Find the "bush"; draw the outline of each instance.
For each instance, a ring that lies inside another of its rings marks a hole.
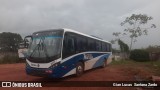
[[[3,56],[0,61],[0,64],[4,64],[13,63],[20,63],[26,61],[24,60],[19,60],[19,57],[16,55],[11,55],[7,54]]]
[[[146,51],[142,49],[136,49],[130,52],[130,59],[132,59],[136,61],[148,61],[149,59],[149,53]]]

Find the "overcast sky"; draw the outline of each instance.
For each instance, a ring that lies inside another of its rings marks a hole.
[[[0,32],[9,32],[20,33],[22,36],[30,34],[36,31],[49,29],[60,28],[68,28],[72,29],[88,34],[97,36],[109,41],[115,38],[112,35],[113,32],[119,32],[123,31],[124,28],[120,26],[120,23],[128,16],[129,16],[134,13],[135,14],[147,14],[148,16],[152,16],[153,18],[152,23],[156,24],[157,28],[149,31],[149,35],[140,37],[133,47],[135,48],[139,48],[146,47],[150,45],[160,45],[160,4],[160,0],[0,0]],[[124,41],[128,44],[129,44],[129,39],[127,38],[123,38]],[[113,45],[114,48],[117,45]]]

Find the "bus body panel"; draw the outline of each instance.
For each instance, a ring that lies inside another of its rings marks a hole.
[[[92,51],[88,50],[83,52],[79,52],[79,53],[76,52],[68,56],[64,57],[63,56],[64,53],[63,53],[65,37],[65,34],[69,32],[74,33],[78,35],[82,35],[83,38],[84,36],[86,40],[87,37],[87,41],[89,38],[95,41],[97,41],[101,43],[101,50],[103,46],[102,43],[110,45],[110,48],[106,47],[111,50],[111,46],[109,42],[95,37],[93,37],[89,35],[84,34],[73,30],[68,29],[64,29],[64,31],[62,39],[61,53],[61,57],[58,59],[48,63],[33,63],[33,62],[26,60],[26,73],[30,75],[44,77],[60,78],[71,75],[76,73],[76,66],[78,62],[83,62],[84,66],[84,70],[87,70],[92,69],[97,67],[102,66],[104,61],[107,60],[107,63],[108,65],[110,61],[111,63],[111,58],[112,52],[110,51]],[[38,66],[39,67],[35,67],[31,65],[37,64]],[[49,70],[53,73],[48,73],[45,71]],[[54,66],[53,65],[57,63],[59,63],[58,65]],[[73,39],[69,41],[71,42]],[[72,37],[68,38],[71,39]],[[95,46],[94,48],[96,48]]]
[[[48,77],[59,78],[71,75],[76,73],[76,68],[75,68],[77,63],[81,61],[85,62],[84,63],[84,70],[87,70],[101,66],[102,66],[103,62],[106,60],[107,60],[111,53],[100,53],[96,52],[98,53],[84,52],[86,53],[81,53],[67,58],[63,60],[65,60],[64,62],[62,59],[62,63],[59,65],[55,67],[51,68],[36,68],[29,66],[26,67],[26,70],[27,74],[34,75],[32,76],[37,76]],[[94,57],[91,59],[84,59],[84,54],[90,54]],[[52,74],[48,74],[44,71],[46,70],[48,69],[52,70],[53,73]]]

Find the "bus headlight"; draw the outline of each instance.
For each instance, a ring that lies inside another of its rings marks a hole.
[[[52,70],[45,70],[45,73],[51,74],[52,72]]]
[[[30,66],[26,61],[26,67]]]
[[[53,64],[49,67],[52,68],[53,68],[59,65],[61,63],[59,62]]]

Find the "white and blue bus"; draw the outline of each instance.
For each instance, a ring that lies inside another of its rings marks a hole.
[[[93,36],[88,35],[69,29],[52,29],[54,30],[41,31],[33,33],[31,36],[32,39],[29,45],[26,61],[26,73],[29,75],[44,77],[48,77],[59,78],[67,76],[74,74],[78,76],[82,75],[82,73],[86,70],[92,69],[98,67],[104,67],[111,62],[111,54],[112,56],[111,47],[111,43],[109,42]]]

